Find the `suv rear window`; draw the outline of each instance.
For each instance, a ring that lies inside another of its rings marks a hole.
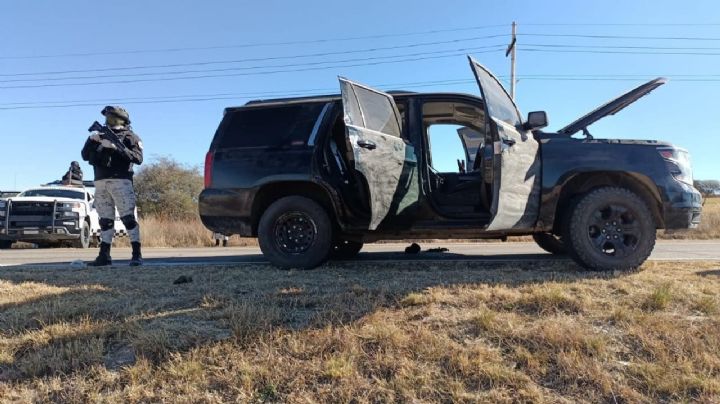
[[[223,148],[248,147],[276,147],[305,145],[308,138],[325,103],[314,103],[312,104],[304,104],[284,105],[269,107],[255,107],[239,109],[227,113],[222,124],[219,129],[218,147]]]

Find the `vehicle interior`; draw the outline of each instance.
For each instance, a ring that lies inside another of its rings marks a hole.
[[[463,218],[479,218],[489,216],[492,191],[492,155],[491,151],[492,139],[490,134],[485,133],[485,112],[480,106],[454,101],[437,101],[433,100],[424,102],[422,109],[422,125],[425,135],[425,156],[430,188],[430,196],[436,210],[445,216]]]
[[[324,152],[323,159],[325,169],[330,173],[329,177],[341,194],[343,200],[347,201],[346,206],[356,215],[360,217],[369,218],[370,208],[368,194],[368,187],[362,176],[355,173],[355,166],[353,150],[346,136],[342,110],[342,105],[338,103],[335,107],[330,125],[329,135],[327,139],[328,145],[323,148]]]

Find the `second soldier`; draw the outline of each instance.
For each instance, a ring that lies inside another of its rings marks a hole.
[[[132,249],[131,266],[142,265],[140,230],[135,214],[136,200],[133,185],[133,166],[141,164],[143,160],[143,149],[141,139],[131,130],[129,113],[119,106],[106,106],[100,113],[105,116],[106,127],[116,135],[121,144],[117,145],[98,131],[90,135],[81,152],[83,159],[94,167],[95,205],[98,213],[101,232],[100,251],[98,257],[89,266],[104,266],[112,264],[110,252],[115,231],[114,226],[116,208],[130,238]]]

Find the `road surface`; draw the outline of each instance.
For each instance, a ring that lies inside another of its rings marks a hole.
[[[434,243],[420,244],[424,252],[417,254],[405,254],[404,249],[408,243],[376,244],[366,244],[356,260],[367,262],[406,262],[416,260],[430,261],[434,260],[477,261],[505,261],[510,262],[564,259],[546,253],[533,243],[525,242],[450,243]],[[251,264],[267,263],[257,247],[207,247],[205,248],[147,248],[143,251],[146,265]],[[62,248],[50,249],[22,249],[0,250],[0,267],[25,265],[29,266],[46,265],[65,265],[75,260],[91,261],[96,255],[98,250],[93,248],[85,250]],[[658,241],[650,259],[655,260],[720,260],[720,239],[709,241]],[[130,248],[114,248],[112,252],[115,265],[127,265],[130,255]],[[447,252],[438,253],[428,252],[424,250],[439,247],[449,248]]]

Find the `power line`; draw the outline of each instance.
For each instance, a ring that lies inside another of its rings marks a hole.
[[[353,50],[292,55],[282,56],[225,60],[184,63],[165,64],[157,65],[147,65],[103,68],[74,70],[54,71],[27,73],[14,73],[0,74],[0,77],[32,76],[41,75],[83,73],[132,70],[141,69],[167,68],[180,67],[198,66],[218,64],[226,64],[267,61],[292,59],[329,56],[358,53],[364,53],[388,50],[393,50],[464,42],[486,39],[498,36],[481,36],[443,41],[427,42],[384,47],[377,47]]]
[[[17,89],[34,88],[57,87],[87,86],[109,84],[124,84],[144,82],[174,81],[183,80],[211,78],[249,76],[299,72],[304,71],[312,71],[353,67],[370,66],[426,60],[438,59],[465,55],[465,52],[437,56],[409,58],[389,61],[379,61],[375,62],[316,67],[309,67],[298,69],[275,70],[259,72],[251,72],[220,74],[201,75],[182,77],[172,77],[122,80],[116,81],[107,81],[76,83],[45,84],[10,86],[1,86],[0,89]],[[502,50],[483,50],[473,53],[484,53],[497,52]]]
[[[523,43],[524,46],[544,47],[573,48],[605,49],[636,49],[659,50],[716,50],[720,51],[720,47],[689,47],[685,46],[681,47],[657,46],[643,46],[621,45],[581,45],[559,44],[547,44],[527,43]]]
[[[477,30],[503,27],[503,24],[447,29],[433,30],[390,34],[392,33],[361,36],[307,40],[251,43],[230,45],[207,46],[197,47],[184,47],[118,51],[96,52],[69,53],[65,54],[41,55],[5,56],[0,57],[0,60],[5,59],[34,59],[49,58],[103,56],[152,53],[180,52],[189,51],[244,48],[310,44],[328,43],[368,39],[374,39],[409,36],[434,34]],[[488,36],[488,38],[493,38],[507,36],[506,34]]]
[[[700,56],[720,56],[720,52],[653,52],[636,50],[638,51],[622,51],[602,50],[560,49],[547,49],[527,48],[523,47],[518,50],[531,52],[550,53],[579,53],[602,54],[620,54],[643,55],[677,55]]]
[[[720,23],[523,23],[520,25],[527,26],[720,26]]]
[[[337,88],[316,88],[314,89],[306,89],[244,93],[223,93],[209,94],[175,95],[155,97],[123,98],[113,98],[82,100],[62,101],[26,102],[0,104],[0,110],[40,109],[49,108],[63,108],[93,106],[100,104],[120,103],[125,104],[177,103],[190,102],[198,102],[220,100],[254,99],[268,97],[277,98],[297,96],[310,96],[327,93],[337,92]],[[539,74],[535,75],[523,75],[518,77],[519,80],[548,81],[577,81],[636,82],[642,78],[661,76],[667,76],[672,77],[673,82],[694,82],[713,83],[720,82],[720,74],[695,75],[622,74],[618,75],[572,75]],[[448,79],[445,80],[412,82],[372,85],[379,88],[418,88],[441,85],[470,84],[477,83],[472,79]],[[501,78],[506,76],[497,76]]]
[[[712,37],[672,37],[650,36],[640,36],[618,35],[600,35],[578,34],[563,34],[541,33],[519,33],[518,36],[539,37],[567,37],[580,38],[603,39],[644,39],[651,40],[681,40],[704,41],[720,41],[720,38]]]
[[[276,65],[233,67],[214,69],[191,70],[156,72],[132,73],[103,75],[44,78],[18,79],[0,80],[0,83],[19,82],[39,82],[48,81],[81,80],[104,78],[135,77],[142,77],[164,75],[172,75],[198,73],[204,73],[234,71],[243,71],[276,68],[313,66],[335,63],[347,63],[371,60],[385,60],[406,57],[443,54],[450,52],[461,52],[475,51],[487,49],[498,49],[504,46],[503,44],[493,45],[469,48],[463,48],[438,51],[428,51],[417,53],[387,56],[382,56],[355,58],[350,59],[297,63],[292,64]]]

